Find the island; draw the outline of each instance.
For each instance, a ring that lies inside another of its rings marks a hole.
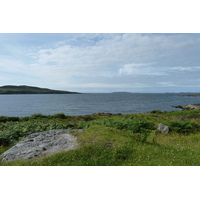
[[[21,85],[22,86],[8,85],[4,85],[6,86],[1,86],[0,89],[0,94],[81,94],[77,92],[64,91],[60,90],[54,90],[46,88],[43,88],[31,86]]]

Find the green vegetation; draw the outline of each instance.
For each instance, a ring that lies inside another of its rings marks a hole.
[[[91,115],[79,116],[68,116],[62,113],[51,115],[33,114],[35,115],[24,117],[10,117],[0,116],[0,154],[31,133],[56,129],[86,129],[83,132],[73,131],[73,133],[77,138],[79,144],[79,148],[65,152],[57,153],[51,156],[38,158],[31,160],[18,160],[6,163],[0,163],[0,165],[4,165],[19,166],[23,165],[28,166],[97,166],[188,166],[200,166],[200,111],[196,110],[192,110],[165,112],[156,110],[146,114],[137,113],[139,114],[116,115],[101,113]],[[160,122],[169,126],[170,130],[169,134],[162,134],[157,132],[157,127]]]
[[[35,87],[22,85],[23,86],[19,86],[7,85],[9,86],[4,86],[0,87],[0,94],[77,94],[77,92],[73,92],[57,90],[51,90],[51,89]]]

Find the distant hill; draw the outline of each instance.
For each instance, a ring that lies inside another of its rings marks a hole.
[[[131,94],[131,92],[112,92],[112,94]]]
[[[81,93],[73,92],[59,90],[55,90],[44,88],[42,88],[36,87],[23,85],[21,86],[8,85],[0,87],[0,94],[79,94]]]

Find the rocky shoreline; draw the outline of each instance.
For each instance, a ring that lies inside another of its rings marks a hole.
[[[181,106],[183,105],[174,106],[175,108],[179,108],[185,110],[200,110],[200,104],[188,104],[190,105],[185,105]]]
[[[200,94],[193,94],[189,95],[184,95],[182,96],[191,97],[200,97]]]

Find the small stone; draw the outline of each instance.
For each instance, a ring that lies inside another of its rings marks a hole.
[[[165,134],[169,133],[169,127],[168,126],[163,124],[159,124],[157,130],[162,133],[166,133]]]

